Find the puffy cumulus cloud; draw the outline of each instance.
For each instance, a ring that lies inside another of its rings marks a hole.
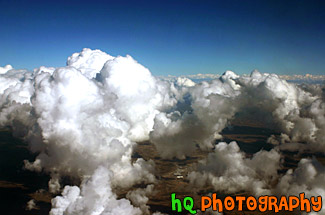
[[[269,152],[265,151],[260,151],[251,158],[245,158],[245,154],[241,152],[236,142],[232,142],[228,144],[224,142],[219,142],[216,146],[214,152],[208,154],[207,158],[200,161],[196,171],[192,172],[188,175],[188,178],[195,187],[202,188],[209,184],[217,191],[222,191],[228,193],[234,193],[240,191],[248,191],[254,195],[269,194],[271,193],[270,186],[277,178],[277,171],[280,167],[280,154],[274,149]]]
[[[111,175],[109,171],[104,167],[99,166],[96,170],[92,176],[88,180],[84,180],[80,187],[74,186],[66,186],[62,192],[62,196],[58,196],[52,200],[52,209],[50,215],[73,214],[111,215],[120,214],[131,214],[138,215],[142,214],[140,209],[132,206],[129,200],[125,199],[119,199],[118,201],[116,195],[112,191],[110,184]]]
[[[179,87],[180,86],[192,87],[196,85],[192,80],[185,77],[179,77],[176,79],[176,83]]]
[[[182,93],[184,99],[178,99],[179,103],[175,110],[171,112],[157,114],[155,120],[154,128],[150,135],[150,139],[155,145],[162,157],[168,158],[175,157],[182,158],[193,153],[197,145],[202,149],[209,149],[213,147],[214,140],[221,137],[219,134],[226,125],[228,120],[235,114],[236,107],[234,98],[238,95],[240,86],[235,84],[233,78],[237,77],[234,73],[227,71],[220,79],[214,80],[211,83],[205,82],[192,86],[186,91],[181,88],[185,93]]]
[[[30,97],[34,94],[33,81],[33,74],[25,70],[14,70],[10,65],[10,69],[6,69],[5,68],[6,72],[0,75],[0,126],[12,126],[15,135],[22,137],[26,135],[29,131],[29,129],[35,122],[35,118],[32,117],[30,113],[31,111],[31,102]],[[3,70],[3,68],[0,69]]]
[[[293,142],[300,142],[308,145],[304,149],[324,152],[324,140],[325,136],[324,117],[324,90],[320,87],[310,86],[312,87],[302,86],[286,82],[274,74],[263,74],[254,69],[250,76],[239,76],[230,71],[225,72],[220,78],[209,82],[203,82],[194,86],[188,87],[176,88],[186,93],[178,94],[178,106],[174,109],[174,113],[167,112],[164,116],[157,115],[155,127],[157,126],[151,134],[151,140],[156,144],[157,148],[168,151],[168,147],[163,147],[160,145],[169,145],[166,142],[169,136],[175,139],[174,143],[170,144],[174,152],[177,145],[183,145],[187,143],[190,152],[196,143],[202,148],[211,148],[211,144],[215,139],[220,138],[220,133],[227,123],[235,114],[240,112],[245,114],[253,112],[270,125],[276,127]],[[177,156],[184,157],[189,152],[182,153],[178,151]],[[167,151],[168,156],[174,156],[177,154],[172,155]],[[175,129],[167,129],[172,126]],[[191,121],[196,122],[191,124]]]
[[[148,196],[154,192],[154,185],[150,184],[145,188],[138,188],[134,190],[129,191],[126,196],[132,203],[133,205],[138,207],[142,210],[143,214],[150,214],[149,208],[150,207],[146,205],[149,199]]]
[[[276,74],[262,74],[257,71],[253,71],[249,77],[245,76],[238,79],[239,84],[242,85],[241,104],[240,109],[244,110],[248,107],[258,107],[263,116],[270,118],[276,123],[286,139],[290,138],[290,141],[308,144],[302,149],[325,152],[324,141],[325,134],[324,119],[324,91],[322,91],[317,87],[310,87],[307,90],[306,87],[288,83],[284,80],[280,79]]]
[[[10,70],[14,68],[10,65],[6,65],[5,67],[0,67],[0,74],[3,74],[9,71]]]
[[[190,87],[186,87],[180,82],[175,88],[178,93],[174,93],[177,97],[178,101],[178,105],[173,112],[163,113],[156,116],[154,128],[150,135],[150,139],[156,146],[161,155],[168,158],[175,156],[179,158],[183,158],[193,152],[197,145],[202,149],[208,149],[213,148],[214,141],[221,138],[220,132],[226,127],[228,122],[237,112],[245,112],[251,108],[258,110],[263,117],[267,116],[271,121],[275,121],[282,125],[294,124],[285,120],[290,113],[298,108],[296,92],[298,88],[294,85],[290,84],[273,74],[262,74],[255,70],[250,76],[240,76],[231,71],[227,71],[218,79],[207,82],[203,82]],[[287,98],[288,95],[294,98]],[[304,98],[309,97],[304,94]],[[284,130],[289,132],[290,130]]]
[[[55,193],[61,190],[60,177],[65,176],[81,179],[81,186],[65,186],[62,195],[53,200],[51,214],[142,214],[141,209],[132,206],[129,200],[123,199],[117,200],[111,189],[128,188],[137,183],[151,183],[155,182],[153,162],[140,159],[131,162],[132,149],[136,141],[149,139],[149,133],[152,129],[155,115],[167,109],[177,101],[170,96],[170,83],[153,78],[150,72],[131,57],[113,57],[98,50],[85,49],[80,53],[76,53],[69,57],[66,67],[56,68],[41,67],[31,72],[23,70],[15,70],[8,66],[1,68],[0,83],[0,126],[11,126],[14,131],[28,140],[32,151],[39,154],[34,161],[25,161],[25,168],[35,171],[45,171],[50,173],[49,190]],[[129,194],[130,199],[145,212],[149,209],[145,207],[147,191],[140,193],[135,192]]]
[[[14,102],[23,104],[25,103],[30,104],[30,100],[31,96],[33,93],[32,80],[31,80],[33,76],[32,73],[25,70],[14,70],[13,69],[9,70],[0,76],[1,85],[0,88],[1,98],[0,102],[1,106],[3,106],[10,103],[10,102]]]
[[[140,159],[134,164],[129,163],[134,143],[129,134],[131,130],[133,121],[126,121],[129,113],[124,113],[115,107],[114,103],[118,102],[125,95],[120,95],[112,90],[105,88],[102,83],[97,83],[94,79],[90,80],[74,67],[63,67],[55,70],[53,74],[47,73],[42,73],[36,76],[34,85],[35,91],[32,100],[33,109],[37,117],[37,125],[40,127],[43,140],[39,155],[34,166],[40,166],[51,172],[57,171],[61,173],[78,175],[89,174],[99,165],[105,163],[115,173],[114,178],[120,185],[129,186],[140,178],[147,178],[151,182],[153,178],[145,170],[141,176],[141,169],[145,169],[144,163]],[[136,177],[125,177],[128,173]],[[141,101],[138,102],[133,105],[141,105]],[[138,116],[143,118],[147,117],[140,114]],[[149,132],[149,125],[145,129]],[[140,135],[144,136],[143,131]]]
[[[322,97],[322,99],[320,98],[316,100],[309,106],[307,115],[308,114],[310,116],[311,120],[310,120],[313,125],[309,130],[313,135],[313,137],[312,138],[307,137],[307,141],[309,142],[311,138],[312,148],[313,147],[316,151],[323,151],[324,153],[325,143],[325,98],[324,100],[325,96],[324,90]]]
[[[156,114],[174,104],[176,101],[169,96],[169,85],[165,82],[158,80],[151,75],[150,71],[138,63],[129,56],[125,57],[118,57],[113,60],[106,63],[100,73],[100,78],[104,84],[104,88],[108,90],[115,95],[119,95],[114,104],[114,107],[119,111],[117,115],[124,120],[130,123],[131,127],[128,135],[132,140],[141,141],[147,139],[154,123],[154,118]]]
[[[111,60],[115,58],[106,53],[99,50],[93,50],[86,48],[85,48],[79,53],[74,53],[72,56],[68,57],[67,64],[67,66],[69,66],[73,67],[77,69],[84,75],[88,78],[95,78],[98,73],[103,67],[105,63],[109,60]]]
[[[274,192],[284,195],[289,194],[298,196],[300,193],[305,192],[306,197],[310,198],[312,196],[320,196],[325,197],[325,186],[324,182],[325,178],[325,167],[321,164],[314,158],[312,159],[301,159],[298,166],[295,170],[290,169],[280,180],[277,185]],[[312,212],[307,214],[317,214],[321,213],[325,211],[325,203],[323,200],[322,205],[322,209],[319,213]]]

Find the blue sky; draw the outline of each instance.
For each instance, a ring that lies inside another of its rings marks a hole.
[[[0,0],[0,66],[10,64],[17,68],[33,69],[42,65],[55,67],[64,66],[68,56],[85,48],[100,49],[114,56],[130,54],[139,62],[147,67],[155,75],[180,75],[202,73],[222,73],[226,70],[232,70],[239,74],[248,73],[254,69],[264,72],[283,74],[325,74],[325,1],[308,0],[304,1],[294,0],[248,0],[206,1],[202,0],[172,1],[167,0],[161,1],[108,1],[77,1],[73,0],[39,1],[30,0],[20,1],[11,0],[5,1]]]

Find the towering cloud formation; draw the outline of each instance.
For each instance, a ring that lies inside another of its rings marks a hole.
[[[289,170],[283,177],[277,173],[281,166],[282,150],[317,152],[325,152],[325,101],[324,91],[318,86],[299,86],[290,84],[273,74],[262,74],[254,70],[250,76],[239,76],[228,70],[218,79],[197,84],[186,78],[179,78],[175,81],[164,81],[152,76],[150,72],[131,57],[114,57],[98,50],[85,49],[80,53],[76,53],[68,58],[67,66],[59,68],[40,67],[32,72],[24,70],[16,70],[9,66],[0,68],[0,126],[11,126],[14,133],[29,142],[30,149],[38,154],[35,161],[25,161],[25,167],[30,170],[47,172],[52,176],[49,185],[50,192],[63,194],[53,199],[51,214],[148,214],[147,197],[154,189],[153,183],[157,180],[153,174],[155,166],[152,160],[146,161],[141,158],[131,162],[132,150],[137,141],[150,140],[156,147],[161,157],[166,158],[176,157],[182,159],[194,153],[197,148],[210,152],[206,159],[199,162],[196,170],[190,173],[188,177],[191,183],[198,188],[208,184],[216,190],[230,193],[242,190],[246,190],[256,195],[275,193],[286,194],[306,191],[308,195],[324,195],[325,188],[321,182],[324,178],[324,167],[315,160],[305,159],[301,160],[296,170]],[[253,110],[275,125],[282,132],[282,136],[270,136],[269,141],[275,145],[272,151],[260,151],[248,159],[235,142],[228,144],[223,142],[216,144],[216,140],[221,138],[221,132],[236,114]],[[128,189],[139,183],[145,183],[147,188],[131,190],[126,194],[126,198],[118,199],[115,191],[121,188]],[[63,175],[81,180],[80,186],[69,186],[61,187],[60,179]]]
[[[1,109],[0,122],[2,126],[11,126],[15,132],[20,134],[30,141],[31,151],[40,153],[34,162],[25,161],[25,167],[32,170],[39,171],[43,169],[53,175],[48,187],[53,192],[58,192],[60,188],[59,180],[62,175],[69,175],[83,179],[81,187],[65,187],[62,197],[57,197],[53,202],[52,214],[74,213],[75,209],[80,214],[87,214],[91,211],[97,214],[140,214],[140,209],[134,209],[128,200],[116,200],[115,194],[111,192],[111,187],[121,187],[126,188],[140,182],[151,183],[156,180],[152,174],[153,166],[152,162],[145,162],[142,158],[131,163],[132,148],[136,141],[148,139],[148,135],[153,126],[155,115],[175,102],[167,93],[168,85],[155,79],[149,71],[130,57],[112,57],[98,50],[84,49],[81,53],[72,55],[68,60],[66,67],[58,68],[47,68],[41,67],[33,72],[14,70],[9,66],[2,69],[1,82]]]

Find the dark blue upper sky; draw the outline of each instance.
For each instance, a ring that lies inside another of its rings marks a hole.
[[[19,1],[12,0],[4,1],[0,0],[0,66],[10,64],[17,68],[25,68],[32,69],[41,65],[50,66],[64,66],[68,56],[75,52],[79,52],[85,47],[102,50],[114,56],[129,54],[142,64],[149,68],[154,75],[174,75],[204,73],[221,73],[228,69],[240,74],[247,73],[254,69],[258,69],[262,72],[266,72],[282,74],[325,74],[325,1],[308,0],[304,1],[294,0],[241,0],[213,1],[195,0],[179,1],[175,0],[153,1],[123,1],[119,0],[111,1],[77,1],[73,0],[59,1],[35,1],[31,0]]]

